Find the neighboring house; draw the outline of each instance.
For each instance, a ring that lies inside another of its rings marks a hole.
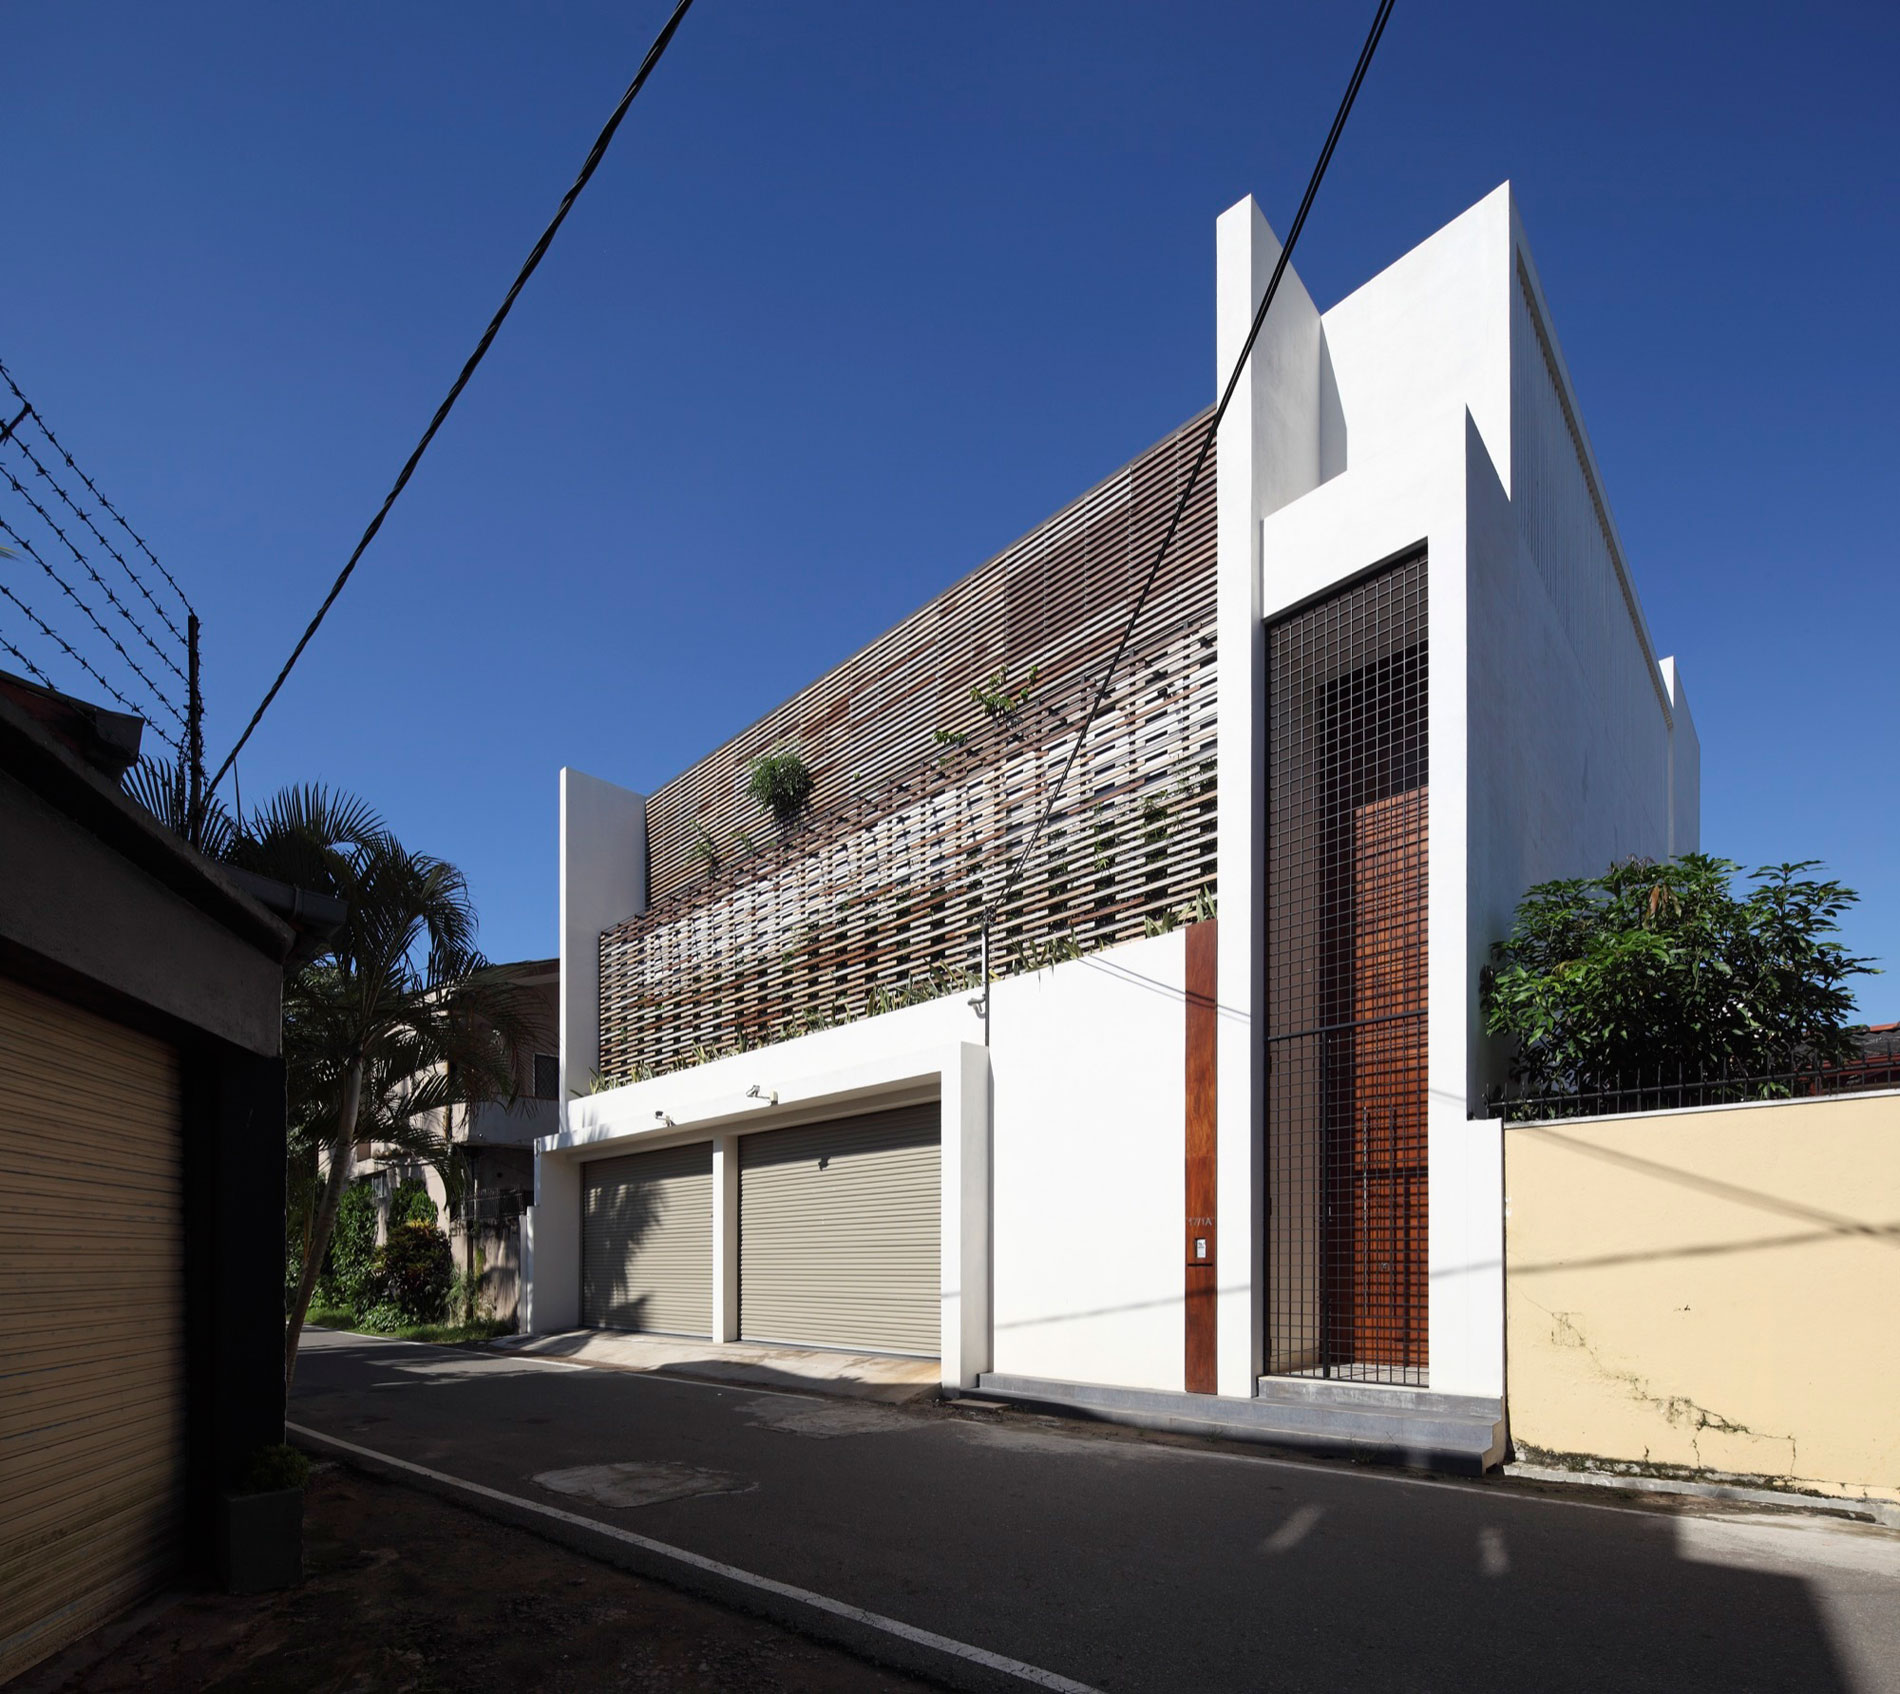
[[[119,790],[120,775],[137,756],[140,721],[0,675],[0,1313],[0,1681],[213,1556],[218,1491],[236,1485],[257,1449],[283,1440],[284,1073],[280,1058],[282,973],[298,933],[266,907],[278,885],[240,880],[192,851]]]
[[[1195,419],[648,798],[569,770],[561,774],[563,1125],[539,1143],[526,1302],[534,1331],[592,1325],[940,1356],[944,1385],[1147,1420],[1210,1420],[1270,1438],[1482,1467],[1503,1453],[1505,1373],[1499,1125],[1480,1114],[1503,1057],[1480,1031],[1478,975],[1528,885],[1698,845],[1698,744],[1676,665],[1653,648],[1508,186],[1501,188],[1322,315],[1289,269],[1185,520],[1052,823],[997,915],[989,995],[977,993],[981,914],[1025,846],[1182,485],[1205,419]],[[1218,220],[1214,377],[1225,380],[1280,249],[1251,199]],[[746,793],[750,760],[789,745],[814,779],[807,811],[783,831]]]
[[[559,959],[519,961],[502,967],[521,994],[534,1035],[515,1052],[515,1100],[455,1106],[444,1112],[424,1113],[420,1121],[455,1147],[461,1156],[465,1186],[453,1205],[441,1170],[422,1160],[382,1156],[387,1150],[368,1146],[359,1160],[359,1172],[375,1185],[379,1203],[379,1237],[386,1232],[389,1200],[398,1182],[423,1181],[450,1236],[456,1269],[480,1277],[482,1308],[503,1321],[515,1317],[520,1283],[519,1219],[532,1196],[534,1143],[559,1130],[558,990]]]

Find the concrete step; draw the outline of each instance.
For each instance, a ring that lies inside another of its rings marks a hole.
[[[1502,1416],[1502,1403],[1499,1399],[1438,1393],[1426,1389],[1351,1380],[1302,1376],[1262,1376],[1256,1380],[1257,1397],[1286,1404],[1309,1403],[1362,1407],[1385,1412],[1403,1411],[1495,1420]]]
[[[1498,1402],[1424,1394],[1423,1399],[1453,1402],[1445,1407],[1366,1404],[1363,1391],[1372,1385],[1327,1383],[1318,1386],[1361,1390],[1344,1400],[1304,1391],[1245,1399],[1062,1382],[988,1372],[977,1379],[980,1392],[991,1397],[1130,1425],[1252,1441],[1302,1453],[1373,1460],[1456,1474],[1476,1475],[1502,1462],[1505,1446],[1503,1417]]]

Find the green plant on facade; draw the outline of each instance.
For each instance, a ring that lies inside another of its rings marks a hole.
[[[1023,681],[1015,686],[1010,683],[1006,666],[1000,666],[982,681],[971,687],[969,697],[992,723],[1000,723],[1016,716],[1031,700],[1040,675],[1040,667],[1033,664]]]
[[[1083,958],[1085,949],[1073,933],[1063,933],[1041,940],[1033,940],[1023,943],[1017,951],[1013,973],[1031,973],[1053,968],[1056,964]]]
[[[1525,894],[1507,939],[1495,945],[1480,985],[1487,1032],[1512,1043],[1511,1076],[1525,1093],[1542,1098],[1602,1094],[1661,1081],[1771,1078],[1791,1070],[1842,1062],[1856,1051],[1850,978],[1873,973],[1872,960],[1851,956],[1833,936],[1858,895],[1838,882],[1809,876],[1817,860],[1771,865],[1753,871],[1747,893],[1736,889],[1737,862],[1691,853],[1664,864],[1631,858],[1597,877],[1542,883]],[[1774,1093],[1777,1084],[1738,1084],[1736,1097]]]
[[[964,746],[969,741],[969,732],[939,727],[933,731],[933,742],[940,747],[952,749]]]
[[[867,995],[865,1016],[877,1016],[883,1013],[929,1002],[960,991],[972,990],[979,986],[980,972],[974,969],[960,970],[939,966],[893,987],[874,986]]]
[[[748,792],[759,805],[769,810],[781,828],[797,820],[808,804],[814,788],[814,777],[802,755],[789,744],[783,744],[755,757],[748,767]]]
[[[705,867],[709,875],[717,873],[721,862],[718,847],[711,833],[701,824],[697,830],[692,849],[693,854]]]
[[[1152,937],[1168,933],[1186,925],[1214,919],[1217,915],[1217,897],[1211,889],[1204,887],[1187,903],[1143,918],[1143,937]]]

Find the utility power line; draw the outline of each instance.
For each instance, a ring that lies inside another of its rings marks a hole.
[[[1021,876],[1061,798],[1089,730],[1106,701],[1114,677],[1192,497],[1218,431],[1267,316],[1392,11],[1395,0],[1381,1],[1244,343],[1206,429],[1159,546],[1048,799],[994,898],[987,903],[981,918],[983,1008],[986,1032],[988,1024],[989,938],[997,913]]]
[[[214,792],[258,725],[341,592],[484,356],[579,196],[596,171],[627,112],[670,43],[694,0],[680,0],[653,42],[631,82],[596,139],[578,175],[528,257],[501,303],[325,598],[238,739],[211,780],[208,792]]]

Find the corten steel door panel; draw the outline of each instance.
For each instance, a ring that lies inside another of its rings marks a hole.
[[[180,1556],[185,1455],[185,1297],[180,1062],[172,1047],[0,978],[0,1305],[8,1329],[0,1369],[0,1451],[6,1459],[0,1493],[0,1682],[169,1580]]]
[[[589,1326],[708,1337],[712,1312],[712,1190],[710,1141],[689,1145],[591,1162],[584,1167],[582,1231],[582,1322]]]
[[[749,1136],[740,1141],[740,1330],[744,1339],[933,1356],[940,1350],[940,1106],[930,1102],[907,1108]]]
[[[1353,817],[1353,1022],[1349,1100],[1340,1103],[1348,1124],[1335,1209],[1335,1253],[1350,1291],[1348,1357],[1357,1364],[1424,1366],[1426,1309],[1426,1060],[1423,1017],[1412,1016],[1425,1006],[1425,925],[1428,792],[1423,786],[1356,808]]]
[[[1428,746],[1427,566],[1423,554],[1374,573],[1268,626],[1267,997],[1268,1370],[1423,1384],[1426,1371],[1426,1033]]]

